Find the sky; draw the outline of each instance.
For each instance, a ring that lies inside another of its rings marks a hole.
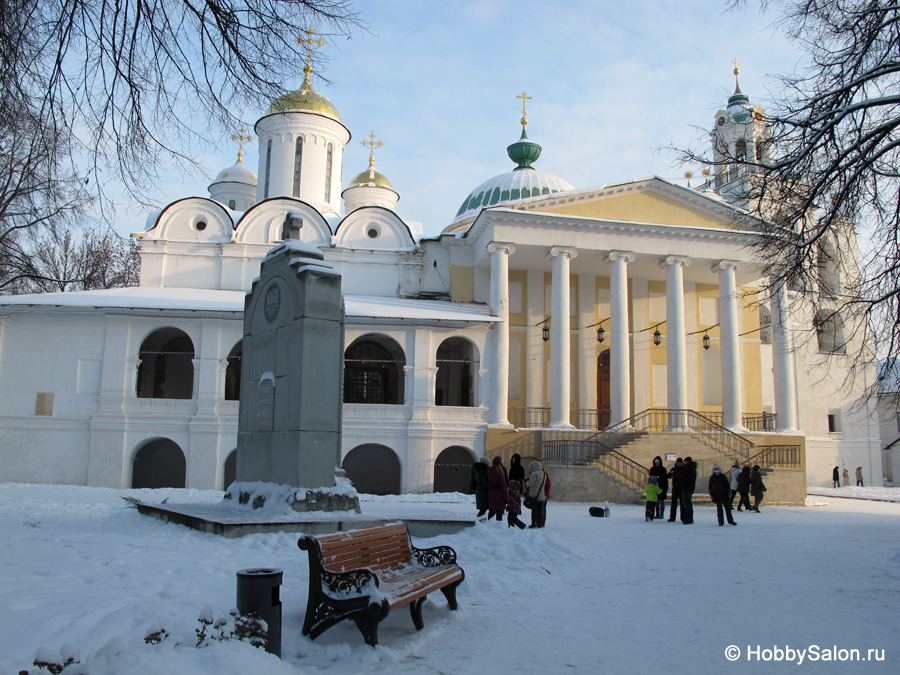
[[[739,61],[741,87],[754,104],[766,105],[777,91],[772,75],[796,70],[800,52],[782,36],[774,13],[760,14],[753,2],[745,11],[726,11],[724,1],[686,0],[678,3],[658,0],[630,4],[569,0],[552,3],[525,0],[457,1],[381,0],[356,5],[369,30],[331,39],[321,52],[324,62],[314,75],[313,86],[334,103],[352,136],[344,157],[343,186],[367,167],[368,150],[359,144],[372,130],[385,146],[375,151],[376,168],[388,177],[401,198],[396,211],[405,221],[422,223],[425,234],[433,237],[449,224],[471,190],[486,180],[514,168],[504,149],[520,137],[521,92],[528,96],[528,136],[544,148],[535,167],[583,188],[658,175],[683,182],[685,170],[701,168],[678,166],[669,146],[702,148],[714,116],[734,90],[733,59]],[[208,171],[205,175],[183,177],[174,171],[153,196],[161,205],[191,195],[207,196],[208,182],[236,160],[237,148],[225,135],[198,158]],[[147,213],[122,201],[117,212],[117,229],[124,234],[143,229]],[[270,102],[260,101],[258,107],[238,112],[250,129]],[[245,165],[258,169],[256,139],[245,148]],[[285,83],[292,90],[302,82],[302,63],[298,63],[296,81]]]

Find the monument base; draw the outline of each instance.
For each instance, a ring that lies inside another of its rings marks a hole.
[[[229,486],[224,495],[224,500],[242,506],[248,506],[254,510],[261,509],[275,513],[353,511],[361,514],[358,496],[348,479],[337,475],[335,487],[307,488],[299,488],[289,485],[266,482],[236,482]]]
[[[307,489],[301,498],[298,490],[290,504],[292,510],[299,512],[326,511],[348,511],[352,510],[357,513],[361,513],[358,496],[345,494]]]

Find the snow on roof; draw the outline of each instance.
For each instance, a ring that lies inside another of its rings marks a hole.
[[[203,311],[243,312],[246,293],[242,291],[232,291],[201,289],[133,287],[102,290],[4,296],[0,297],[0,309],[7,306],[33,306],[110,309],[108,308]],[[495,322],[500,319],[491,316],[487,306],[471,303],[455,303],[446,301],[370,296],[348,295],[344,297],[347,318],[380,319],[399,319],[405,321]]]

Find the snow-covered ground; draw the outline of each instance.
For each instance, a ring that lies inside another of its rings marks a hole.
[[[694,526],[643,520],[643,507],[611,505],[611,518],[590,518],[586,505],[550,502],[547,529],[518,531],[496,523],[480,524],[459,534],[416,541],[421,547],[447,543],[455,548],[467,576],[458,593],[460,610],[452,613],[439,593],[424,605],[425,630],[416,632],[406,609],[393,612],[380,627],[378,648],[367,647],[352,622],[336,626],[313,642],[300,634],[308,580],[306,553],[296,548],[297,534],[268,534],[229,540],[142,516],[120,498],[127,494],[149,501],[218,501],[222,493],[182,490],[114,490],[65,486],[2,484],[0,488],[0,673],[40,672],[30,664],[38,651],[80,653],[81,665],[67,668],[65,674],[122,675],[357,673],[379,672],[464,674],[647,673],[900,673],[900,648],[896,640],[900,610],[900,503],[814,496],[808,508],[763,508],[761,514],[736,514],[739,527],[717,527],[712,507],[697,507]],[[247,644],[231,641],[194,649],[197,619],[206,606],[221,617],[235,605],[235,571],[258,566],[283,568],[283,661]],[[364,498],[363,513],[414,514],[430,509],[470,516],[474,510],[468,497],[452,496],[439,503],[422,497]],[[143,638],[154,625],[182,638],[148,646]],[[866,662],[824,661],[825,656],[852,656],[855,648]],[[736,662],[725,658],[729,645],[741,650]],[[799,651],[815,647],[798,667]]]

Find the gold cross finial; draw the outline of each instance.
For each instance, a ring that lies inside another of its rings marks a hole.
[[[307,79],[312,70],[311,63],[313,52],[317,50],[326,44],[325,40],[320,37],[316,37],[316,32],[311,24],[308,29],[303,30],[304,35],[299,36],[295,38],[295,42],[305,50],[306,54],[306,64],[304,68],[304,73]]]
[[[363,146],[368,148],[370,153],[369,162],[370,167],[374,166],[374,152],[375,148],[383,147],[384,143],[376,138],[373,129],[366,138],[370,140],[360,141]]]
[[[253,137],[247,134],[247,131],[242,124],[236,134],[232,134],[230,138],[233,141],[239,143],[238,162],[242,164],[243,152],[243,143],[252,141]]]
[[[739,65],[740,65],[736,58],[732,61],[732,62],[735,67],[733,72],[736,77],[739,73]]]
[[[523,127],[523,132],[527,124],[526,101],[532,99],[532,97],[528,96],[526,92],[523,91],[521,95],[517,95],[516,98],[522,99],[523,103],[522,115],[521,123]]]

